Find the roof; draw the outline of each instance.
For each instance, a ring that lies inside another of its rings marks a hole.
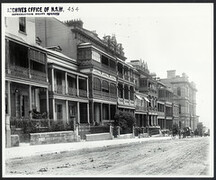
[[[32,44],[26,41],[22,38],[13,34],[5,32],[5,36],[13,39],[17,41],[25,44],[31,46],[38,48],[45,51],[48,49],[42,47],[35,43],[33,44],[32,42]]]
[[[67,56],[60,52],[54,50],[48,49],[46,49],[46,51],[52,54],[54,54],[61,57],[65,58],[69,60],[71,60],[75,62],[77,61]]]

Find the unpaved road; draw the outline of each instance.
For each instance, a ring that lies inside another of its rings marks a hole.
[[[6,160],[6,175],[13,176],[89,176],[152,176],[156,175],[171,176],[186,176],[190,175],[195,176],[202,176],[209,175],[209,150],[210,138],[206,137],[200,138],[193,138],[157,141],[152,141],[133,144],[121,145],[119,146],[84,150],[73,152],[68,152],[23,158],[15,159]]]

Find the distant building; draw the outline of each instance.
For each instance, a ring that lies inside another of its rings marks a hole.
[[[180,76],[176,76],[175,72],[177,72],[174,70],[169,70],[171,71],[167,71],[167,78],[159,80],[167,86],[172,89],[173,93],[176,95],[173,100],[178,104],[179,104],[179,114],[180,118],[179,125],[182,127],[191,127],[193,131],[194,130],[196,129],[198,121],[198,117],[196,114],[196,94],[197,90],[195,84],[196,83],[190,82],[188,80],[188,76],[184,73]]]

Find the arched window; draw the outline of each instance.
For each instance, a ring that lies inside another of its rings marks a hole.
[[[125,85],[124,88],[124,95],[125,97],[123,98],[128,99],[129,99],[129,90],[127,85]]]
[[[102,83],[102,91],[105,92],[109,92],[109,83],[107,81],[103,80]]]
[[[181,96],[181,88],[179,86],[177,89],[177,95],[180,96]]]
[[[131,85],[130,88],[130,100],[134,100],[134,89]]]
[[[123,98],[123,86],[120,82],[118,85],[118,96],[121,98]]]
[[[116,95],[116,85],[112,83],[110,85],[110,93],[114,95]]]
[[[99,78],[94,77],[94,88],[93,86],[94,90],[99,90],[100,92],[101,88],[101,82]]]

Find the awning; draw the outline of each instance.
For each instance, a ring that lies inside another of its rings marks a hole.
[[[138,95],[134,95],[140,100],[142,100],[142,98]]]
[[[144,97],[144,100],[148,102],[151,102],[147,99],[149,98]]]

